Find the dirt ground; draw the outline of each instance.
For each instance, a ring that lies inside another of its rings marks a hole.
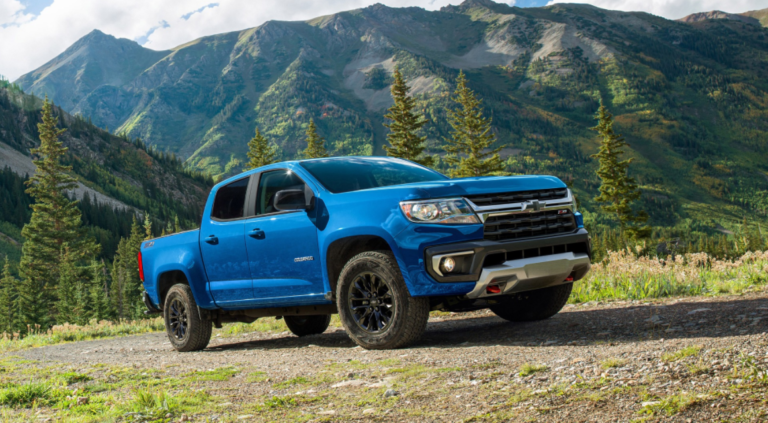
[[[229,338],[215,337],[206,351],[182,354],[172,350],[163,333],[43,347],[14,353],[38,366],[52,366],[89,373],[95,381],[108,377],[97,369],[121,366],[139,373],[150,371],[161,380],[178,380],[212,395],[211,403],[188,415],[172,416],[171,421],[541,421],[564,422],[591,421],[768,421],[768,291],[747,295],[569,306],[552,319],[531,323],[509,323],[488,312],[433,316],[422,339],[410,348],[390,351],[367,351],[356,346],[340,328],[331,328],[322,335],[298,338],[289,333],[250,333]],[[214,374],[222,369],[229,369],[222,381],[200,376]],[[275,404],[274,398],[288,401]]]

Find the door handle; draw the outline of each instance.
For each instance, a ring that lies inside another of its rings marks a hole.
[[[264,231],[263,231],[258,228],[257,228],[252,231],[248,233],[248,237],[249,236],[256,239],[263,239],[265,238],[265,234]]]
[[[217,245],[218,243],[218,237],[214,236],[216,235],[211,235],[206,238],[205,239],[204,241],[212,245]]]

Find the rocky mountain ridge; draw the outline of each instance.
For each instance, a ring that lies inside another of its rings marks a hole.
[[[292,159],[301,148],[308,119],[313,117],[333,154],[382,154],[386,136],[383,116],[391,101],[388,85],[394,65],[402,68],[419,106],[431,123],[425,128],[429,154],[441,154],[443,139],[450,134],[445,115],[458,71],[466,71],[472,89],[482,96],[511,173],[549,173],[574,181],[588,208],[598,183],[590,156],[596,149],[592,115],[601,100],[617,115],[617,128],[627,136],[635,162],[634,168],[646,194],[643,201],[658,225],[706,221],[708,227],[736,225],[745,214],[765,220],[768,204],[767,155],[765,117],[768,106],[768,30],[743,19],[693,19],[689,22],[671,21],[645,13],[610,11],[587,5],[561,4],[539,8],[517,8],[486,0],[470,0],[432,12],[417,8],[390,8],[380,4],[300,22],[272,21],[247,30],[204,37],[160,53],[99,33],[91,34],[46,65],[16,81],[25,89],[40,95],[47,93],[67,111],[90,117],[99,126],[142,139],[161,150],[180,154],[189,165],[222,177],[242,170],[247,142],[256,126],[279,146],[282,159]],[[124,53],[101,53],[106,49]]]

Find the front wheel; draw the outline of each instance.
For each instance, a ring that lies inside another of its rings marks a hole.
[[[491,311],[503,319],[514,322],[519,322],[543,320],[553,316],[559,312],[566,304],[572,290],[573,284],[569,283],[552,287],[519,293],[515,295],[507,301],[490,307]]]
[[[344,267],[340,275],[337,287],[337,303],[340,319],[347,333],[354,342],[366,349],[393,349],[402,347],[418,339],[425,330],[429,315],[429,302],[428,298],[411,297],[401,275],[394,256],[388,251],[372,251],[359,254],[351,259]]]
[[[309,316],[284,316],[285,322],[291,332],[299,337],[323,333],[329,326],[331,319],[331,315],[311,315]]]
[[[189,286],[184,284],[178,284],[171,287],[166,296],[163,312],[167,334],[171,344],[177,351],[184,352],[203,350],[208,344],[212,334],[212,321],[201,317],[191,290]]]

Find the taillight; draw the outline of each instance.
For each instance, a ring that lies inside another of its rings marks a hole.
[[[138,266],[140,279],[143,283],[145,279],[144,274],[143,263],[142,254],[140,250],[138,253]]]

